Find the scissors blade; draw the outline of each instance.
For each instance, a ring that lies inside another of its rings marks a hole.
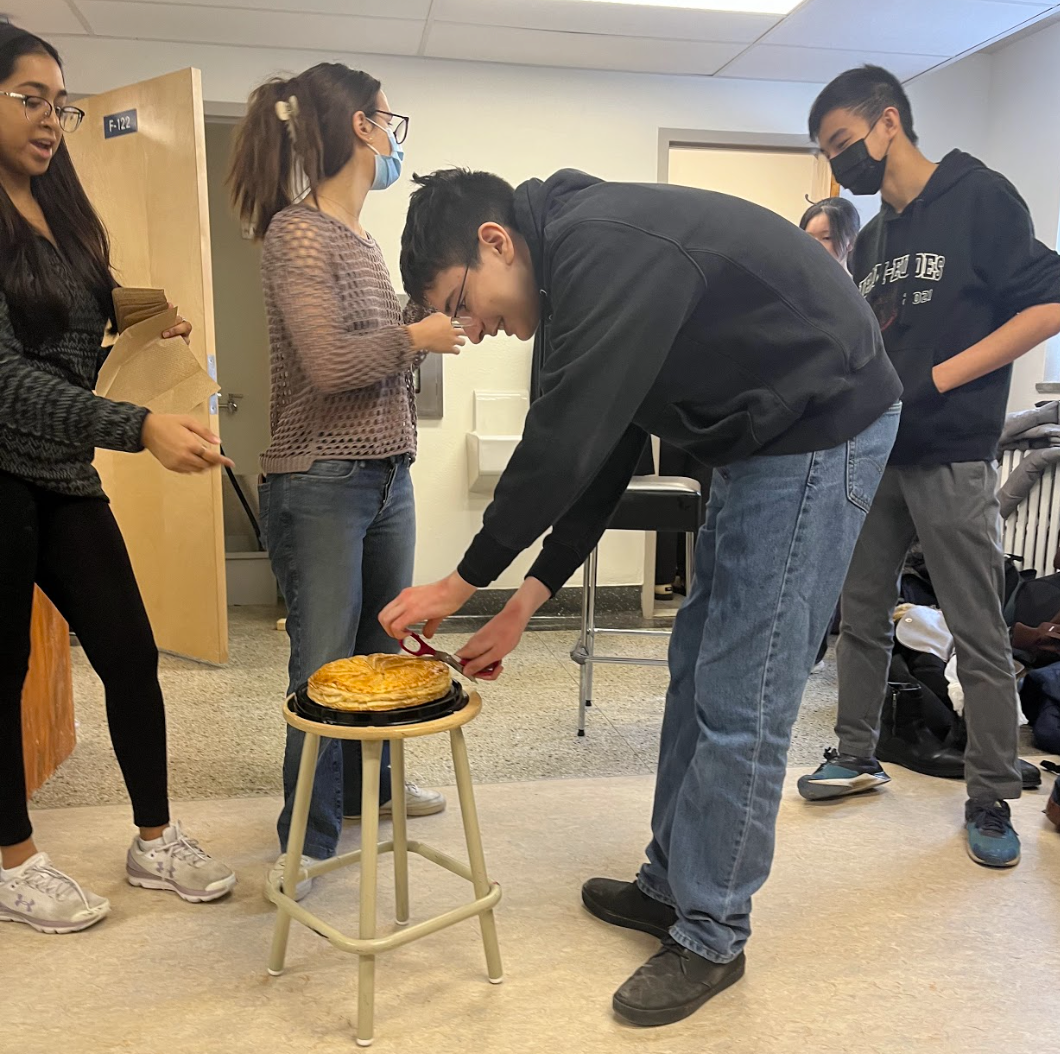
[[[472,680],[478,680],[474,676],[467,674],[463,662],[453,654],[442,652],[436,652],[435,658],[446,663],[463,676],[468,677]]]

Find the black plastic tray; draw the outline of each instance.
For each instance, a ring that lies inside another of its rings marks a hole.
[[[344,727],[392,727],[426,722],[440,719],[462,710],[470,699],[459,682],[452,680],[450,690],[445,696],[429,702],[400,708],[377,711],[345,711],[319,704],[310,698],[305,684],[299,687],[293,696],[291,708],[294,713],[310,721]]]

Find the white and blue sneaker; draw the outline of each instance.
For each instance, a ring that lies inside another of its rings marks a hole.
[[[812,801],[822,801],[869,792],[890,782],[890,778],[884,771],[875,757],[861,758],[841,753],[829,747],[824,754],[824,761],[814,773],[800,777],[797,785],[799,793],[806,799]]]
[[[967,847],[969,855],[974,861],[986,867],[997,868],[1015,867],[1019,862],[1021,853],[1020,840],[1012,825],[1010,808],[1005,801],[996,801],[969,799],[966,804],[965,815],[968,840]]]

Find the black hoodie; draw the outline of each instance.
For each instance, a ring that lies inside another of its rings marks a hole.
[[[859,235],[850,270],[877,316],[888,352],[904,386],[902,417],[891,465],[925,465],[994,459],[1005,415],[1011,376],[1011,365],[941,395],[932,381],[932,367],[975,345],[1020,312],[1035,305],[1060,302],[1060,257],[1036,239],[1027,206],[1010,182],[968,154],[954,150],[942,160],[919,196],[900,214],[887,204]]]
[[[521,441],[500,480],[480,531],[459,567],[464,580],[485,587],[550,527],[554,527],[531,573],[555,593],[596,545],[633,472],[648,435],[655,434],[707,465],[718,466],[759,454],[792,454],[832,448],[858,434],[881,416],[900,394],[900,382],[889,364],[873,314],[846,273],[815,240],[773,212],[734,197],[677,186],[603,182],[578,171],[568,170],[520,185],[515,200],[517,229],[527,242],[542,300],[542,315],[534,346],[534,394]]]

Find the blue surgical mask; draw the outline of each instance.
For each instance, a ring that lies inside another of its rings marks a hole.
[[[375,153],[375,177],[370,190],[385,190],[394,184],[400,177],[404,155],[403,147],[398,143],[391,129],[384,127],[371,120],[371,123],[385,132],[388,138],[392,153],[388,156],[381,155],[374,146],[368,144]]]

